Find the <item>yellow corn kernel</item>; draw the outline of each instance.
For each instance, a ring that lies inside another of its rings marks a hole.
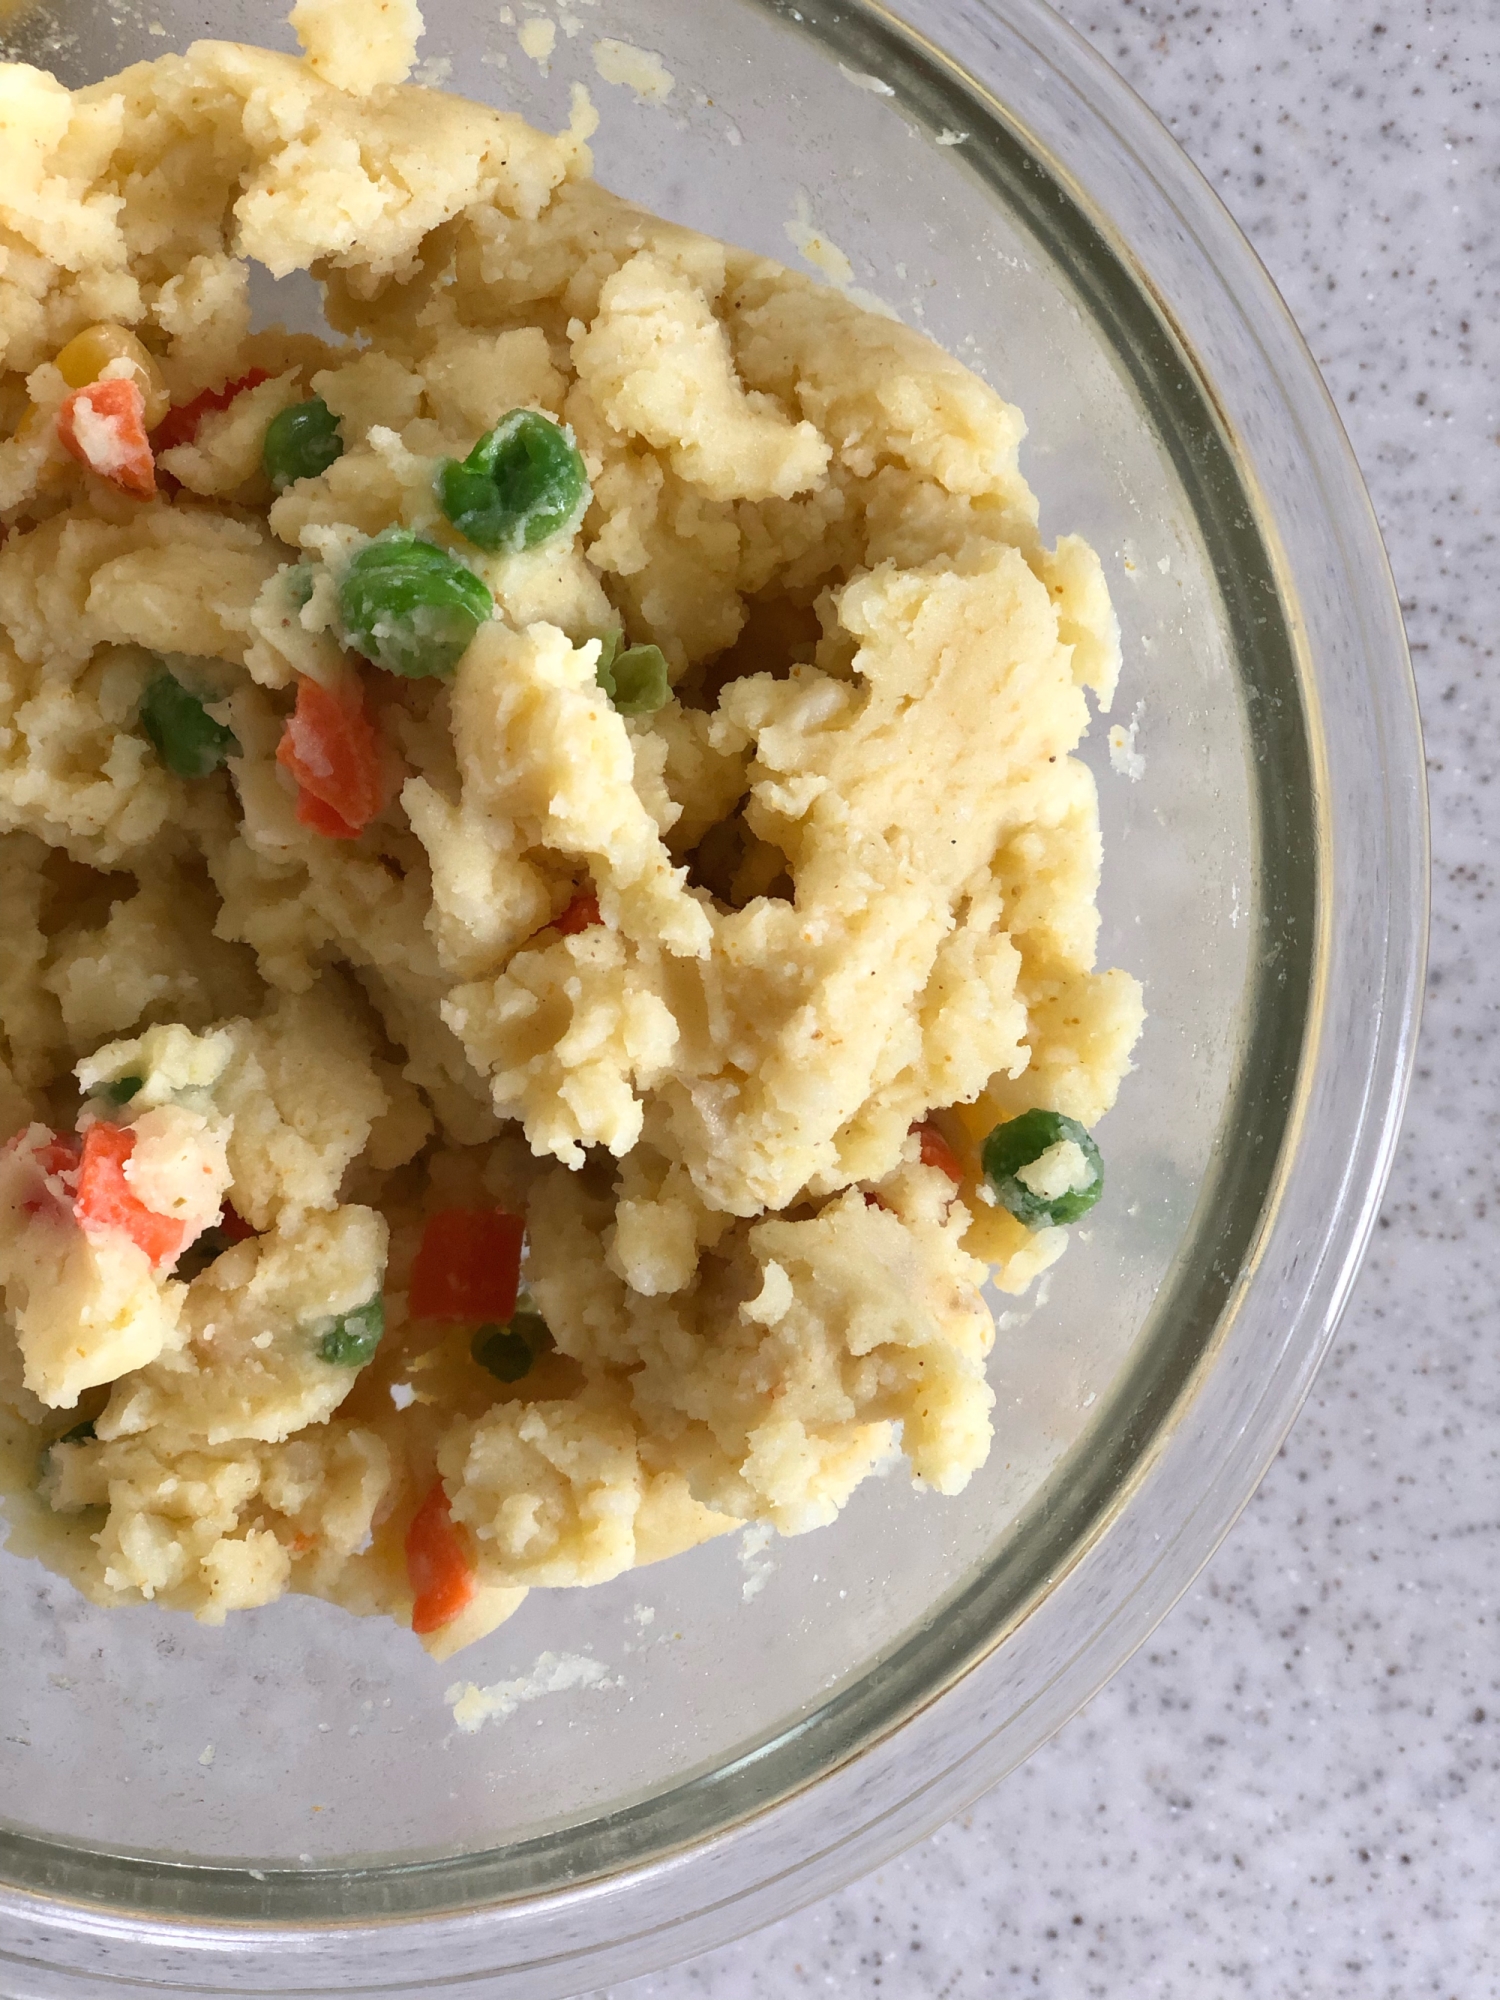
[[[77,334],[56,354],[55,365],[72,390],[97,381],[111,362],[123,359],[131,363],[131,373],[142,393],[145,406],[145,423],[148,431],[160,423],[170,406],[168,390],[156,360],[133,333],[115,323],[100,323]]]
[[[29,404],[20,421],[12,434],[13,441],[27,443],[33,442],[44,425],[50,422],[55,422],[55,411],[47,413],[34,404]]]

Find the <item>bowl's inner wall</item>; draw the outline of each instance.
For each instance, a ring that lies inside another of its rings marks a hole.
[[[1255,644],[1218,579],[1244,557],[1227,543],[1236,496],[1194,489],[1191,436],[1205,415],[1187,370],[1175,385],[1099,307],[1100,285],[1131,288],[1081,222],[1073,240],[1028,199],[976,107],[940,78],[888,64],[895,97],[855,80],[892,53],[844,9],[835,23],[785,21],[752,0],[626,0],[589,7],[543,73],[486,5],[429,0],[428,74],[551,125],[564,122],[571,82],[587,81],[603,116],[595,147],[599,179],[655,209],[789,261],[814,227],[848,255],[858,284],[958,354],[1025,411],[1032,431],[1022,462],[1041,499],[1043,533],[1083,532],[1102,553],[1124,631],[1127,667],[1116,709],[1146,767],[1137,781],[1113,769],[1101,719],[1084,749],[1098,776],[1106,845],[1100,964],[1123,964],[1145,979],[1151,1019],[1119,1109],[1102,1127],[1110,1194],[1038,1297],[998,1303],[996,1442],[988,1465],[957,1501],[914,1494],[899,1472],[863,1489],[835,1528],[759,1551],[735,1539],[589,1592],[536,1592],[513,1621],[451,1668],[436,1667],[394,1627],[292,1600],[209,1632],[176,1615],[97,1611],[33,1564],[0,1555],[0,1830],[0,1879],[38,1881],[44,1843],[281,1869],[471,1854],[541,1838],[544,1880],[568,1878],[568,1845],[545,1837],[710,1772],[809,1716],[985,1575],[1022,1574],[1015,1519],[1107,1406],[1115,1413],[1114,1468],[1132,1391],[1121,1374],[1168,1276],[1213,1256],[1214,1218],[1189,1229],[1261,1001],[1248,985],[1271,916],[1258,878],[1252,740],[1244,691]],[[203,34],[290,45],[275,4],[162,5],[113,17],[66,0],[59,28],[37,13],[12,31],[12,52],[78,82]],[[456,1733],[443,1693],[455,1679],[522,1680],[546,1651],[596,1658],[608,1682],[535,1700],[473,1738]],[[665,105],[646,105],[594,75],[592,43],[611,33],[659,52],[676,81]],[[1184,1366],[1205,1328],[1180,1328]],[[1095,1460],[1091,1444],[1065,1477],[1076,1484]]]

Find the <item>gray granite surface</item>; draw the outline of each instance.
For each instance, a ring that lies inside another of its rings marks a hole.
[[[1500,6],[1478,0],[1244,0],[1238,5],[1079,0],[1064,11],[1163,118],[1219,191],[1270,267],[1326,374],[1373,492],[1407,616],[1428,731],[1435,851],[1433,950],[1423,1047],[1404,1143],[1371,1255],[1333,1355],[1281,1457],[1223,1550],[1145,1649],[1046,1749],[963,1820],[866,1880],[754,1937],[674,1970],[610,1988],[609,2000],[791,2000],[803,1994],[949,2000],[1028,1994],[1176,2000],[1480,2000],[1500,1992],[1500,1676],[1497,1403],[1500,1399],[1500,901],[1496,892],[1500,461]]]

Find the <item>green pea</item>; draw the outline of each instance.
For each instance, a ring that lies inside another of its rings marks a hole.
[[[141,700],[139,719],[163,764],[177,776],[187,779],[205,777],[220,767],[228,756],[240,756],[241,748],[231,729],[209,717],[202,702],[190,693],[172,674],[164,672],[152,681]]]
[[[660,648],[653,644],[642,644],[621,649],[622,634],[616,629],[603,636],[596,676],[597,682],[619,713],[629,716],[651,714],[662,708],[672,696],[666,661]]]
[[[117,1107],[125,1105],[133,1099],[144,1086],[144,1079],[137,1075],[127,1075],[99,1085],[92,1094]]]
[[[436,476],[435,491],[447,520],[468,540],[488,552],[520,553],[579,526],[591,496],[585,465],[569,432],[536,410],[515,409],[479,441],[464,461],[446,460]]]
[[[599,686],[613,700],[615,689],[613,666],[623,647],[624,637],[622,629],[616,625],[604,633],[599,638],[600,652],[596,668],[596,679]]]
[[[613,664],[612,673],[615,685],[611,698],[618,712],[627,716],[652,714],[663,708],[672,696],[666,661],[660,648],[652,643],[629,647],[619,654]]]
[[[1033,1109],[995,1127],[983,1143],[981,1158],[984,1173],[1000,1204],[1030,1229],[1072,1222],[1088,1212],[1098,1200],[1103,1188],[1104,1172],[1101,1154],[1087,1130],[1079,1122],[1051,1110]],[[1018,1175],[1054,1146],[1068,1140],[1079,1146],[1092,1176],[1084,1185],[1047,1199],[1028,1186]]]
[[[281,411],[268,426],[262,445],[262,464],[267,477],[279,493],[299,480],[319,475],[343,455],[344,445],[335,416],[321,398],[314,398]]]
[[[533,1310],[522,1308],[503,1326],[493,1323],[484,1324],[476,1331],[471,1344],[471,1354],[475,1361],[502,1382],[513,1383],[522,1379],[529,1373],[537,1353],[550,1339],[545,1320]]]
[[[327,1324],[319,1344],[320,1359],[331,1365],[348,1368],[359,1368],[369,1361],[377,1350],[384,1332],[385,1320],[383,1297],[379,1294]]]
[[[481,624],[493,614],[493,598],[482,580],[446,551],[404,529],[392,529],[361,549],[349,564],[339,588],[340,613],[348,643],[372,663],[407,678],[451,674]]]

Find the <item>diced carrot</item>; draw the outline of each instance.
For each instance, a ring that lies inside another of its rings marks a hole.
[[[35,1150],[33,1157],[44,1174],[53,1176],[77,1171],[80,1161],[80,1142],[72,1135],[59,1135]]]
[[[295,810],[298,822],[330,839],[350,840],[359,838],[361,828],[349,825],[335,810],[299,785]]]
[[[98,474],[138,498],[149,499],[156,493],[154,461],[145,426],[145,400],[140,386],[132,379],[116,378],[93,382],[68,394],[58,409],[57,435],[65,451]]]
[[[455,1319],[506,1322],[515,1311],[524,1228],[523,1219],[497,1210],[451,1210],[440,1211],[429,1219],[411,1273],[408,1306],[412,1318]]]
[[[577,893],[559,916],[553,920],[550,927],[568,935],[575,934],[602,922],[597,894],[590,888]]]
[[[382,764],[379,737],[366,711],[359,680],[352,674],[336,690],[299,675],[295,710],[287,723],[277,751],[277,762],[290,773],[299,787],[298,820],[333,838],[354,838],[383,807]]]
[[[961,1185],[964,1178],[964,1169],[950,1143],[939,1129],[928,1120],[914,1127],[920,1141],[920,1156],[922,1165],[938,1168],[956,1185]]]
[[[143,1205],[125,1177],[124,1168],[135,1147],[135,1131],[99,1121],[89,1126],[84,1136],[74,1211],[79,1223],[91,1234],[99,1230],[122,1230],[144,1251],[155,1268],[173,1259],[182,1249],[187,1226],[180,1220],[163,1216]]]
[[[230,1203],[225,1203],[222,1207],[217,1226],[221,1233],[230,1244],[235,1244],[249,1239],[257,1233],[247,1224]]]
[[[205,415],[226,409],[238,395],[270,379],[266,370],[258,368],[216,390],[204,390],[188,402],[170,409],[152,434],[152,444],[157,453],[193,441]]]
[[[71,1135],[54,1135],[49,1132],[46,1140],[30,1147],[30,1158],[44,1179],[42,1191],[22,1202],[23,1211],[29,1215],[39,1214],[46,1208],[66,1207],[73,1199],[68,1188],[48,1185],[60,1175],[76,1173],[79,1163],[79,1142]],[[23,1150],[32,1128],[28,1127],[13,1136],[0,1151],[8,1154]]]
[[[414,1600],[411,1630],[420,1635],[432,1633],[451,1623],[472,1601],[478,1590],[478,1581],[466,1541],[453,1519],[447,1494],[440,1480],[434,1485],[411,1522],[405,1541],[407,1573]]]

